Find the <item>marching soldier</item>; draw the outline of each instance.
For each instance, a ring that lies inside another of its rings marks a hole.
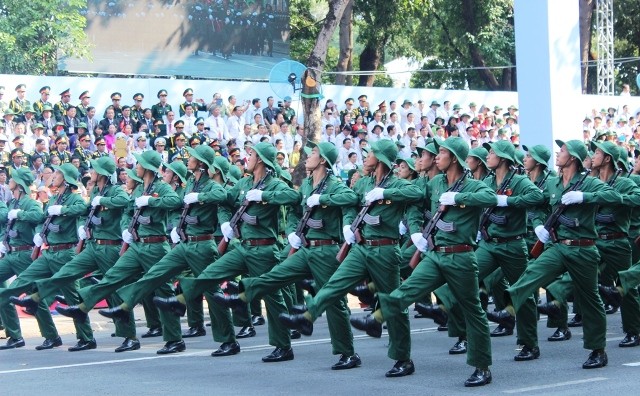
[[[15,89],[17,97],[9,102],[8,110],[11,110],[15,116],[20,117],[24,114],[24,109],[31,106],[30,102],[26,98],[26,84],[18,84]],[[7,110],[5,110],[5,114],[7,114]]]
[[[44,300],[54,297],[58,290],[71,284],[85,275],[97,270],[105,274],[117,261],[120,247],[122,242],[120,238],[120,218],[129,200],[125,191],[117,185],[111,184],[111,177],[116,168],[114,162],[109,158],[103,158],[96,160],[92,160],[92,168],[91,177],[95,185],[90,197],[90,206],[95,208],[91,220],[91,228],[90,232],[84,225],[79,227],[78,232],[79,238],[84,241],[84,249],[50,278],[40,279],[35,282],[38,291],[25,298],[12,299],[18,305],[25,307],[29,310],[34,310]],[[132,319],[127,323],[120,321],[115,322],[116,329],[115,336],[125,338],[123,344],[114,351],[121,352],[139,349],[140,344],[136,337],[136,329]],[[110,307],[118,306],[123,301],[115,295],[107,297],[107,301]]]
[[[178,206],[180,201],[177,195],[168,185],[157,178],[161,162],[159,154],[153,151],[147,151],[141,154],[133,154],[137,162],[136,169],[137,175],[145,182],[134,190],[124,215],[123,224],[129,224],[129,228],[122,230],[122,239],[128,246],[127,250],[105,274],[100,283],[79,290],[83,303],[65,308],[58,306],[57,311],[63,315],[79,319],[86,318],[89,311],[101,300],[109,296],[119,288],[134,281],[149,270],[153,264],[169,252],[169,246],[165,236],[167,212]],[[166,342],[165,346],[156,352],[158,354],[168,354],[184,351],[186,347],[181,337],[179,319],[161,312],[160,316],[163,328],[163,337]],[[154,290],[156,295],[167,296],[175,294],[169,283],[165,283]],[[139,238],[135,239],[131,231],[135,232]],[[135,210],[138,216],[133,217]],[[132,224],[128,221],[131,217]]]
[[[60,93],[61,99],[59,102],[54,105],[53,110],[54,117],[57,122],[62,122],[67,114],[67,111],[71,105],[70,100],[71,95],[69,87]]]
[[[161,89],[157,94],[159,101],[158,103],[152,106],[152,117],[156,120],[163,120],[163,122],[166,122],[165,119],[168,112],[172,110],[171,105],[167,103],[167,97],[168,93],[165,89]]]
[[[595,224],[597,205],[613,205],[623,203],[620,194],[606,184],[595,178],[580,174],[583,169],[582,162],[588,154],[582,141],[572,140],[565,142],[558,140],[556,142],[561,149],[556,160],[556,164],[562,172],[562,176],[548,181],[546,186],[553,211],[561,203],[567,206],[551,232],[558,234],[552,237],[544,225],[538,225],[534,230],[541,244],[551,242],[540,256],[529,263],[527,269],[517,282],[507,289],[510,304],[502,311],[488,313],[489,319],[506,327],[513,327],[514,315],[537,288],[548,284],[567,270],[573,282],[576,297],[580,302],[584,319],[584,348],[592,351],[582,367],[588,369],[604,367],[609,363],[605,350],[606,342],[606,319],[602,301],[597,291],[597,275],[600,256],[595,246],[597,235]]]
[[[399,260],[399,249],[398,244],[399,232],[398,225],[405,212],[405,204],[418,201],[424,193],[416,186],[405,180],[399,179],[393,175],[393,167],[398,154],[397,146],[391,140],[382,140],[373,143],[364,165],[366,171],[371,173],[372,177],[362,177],[354,187],[358,200],[364,208],[370,207],[364,217],[362,230],[353,230],[351,225],[355,218],[355,206],[345,214],[343,232],[345,242],[352,246],[347,256],[335,272],[314,297],[307,300],[308,312],[291,315],[281,315],[280,319],[289,327],[298,330],[303,334],[310,335],[313,330],[313,322],[324,311],[360,283],[365,277],[370,276],[378,292],[390,292],[401,284],[398,268]],[[389,337],[388,357],[396,361],[392,369],[386,373],[386,377],[399,377],[412,374],[415,370],[411,357],[410,344],[410,330],[407,310],[403,310],[397,319],[388,323]],[[362,237],[358,242],[354,232],[360,232]]]
[[[35,111],[36,117],[39,120],[42,115],[43,109],[45,105],[52,107],[52,105],[49,101],[50,91],[50,86],[43,86],[39,91],[41,98],[34,103],[33,107]]]

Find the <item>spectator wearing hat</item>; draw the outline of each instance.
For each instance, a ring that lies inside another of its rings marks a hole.
[[[179,110],[179,116],[182,117],[187,113],[187,106],[191,104],[192,110],[192,115],[197,114],[198,111],[207,111],[206,105],[203,99],[198,99],[195,101],[193,100],[194,94],[192,88],[188,88],[183,91],[183,97],[185,98],[185,102],[180,105]]]
[[[169,162],[169,154],[167,150],[166,149],[167,144],[165,138],[160,137],[155,139],[154,144],[154,150],[160,154],[164,163]]]
[[[35,112],[37,120],[41,117],[43,109],[45,105],[52,107],[52,105],[49,101],[50,93],[50,86],[45,86],[39,89],[40,97],[33,105],[33,108]]]
[[[291,107],[291,104],[292,100],[290,96],[286,96],[283,100],[283,106],[280,113],[283,117],[285,122],[290,125],[292,124],[294,119],[296,116],[295,110]]]
[[[372,119],[373,115],[369,108],[368,99],[367,95],[362,94],[358,98],[358,105],[355,116],[362,116],[364,124],[368,124]]]
[[[68,140],[66,136],[62,135],[55,138],[55,148],[51,150],[50,155],[59,158],[61,164],[67,163],[71,163],[71,153],[67,150],[68,146]]]
[[[157,92],[157,97],[160,101],[158,103],[153,105],[151,109],[152,113],[152,118],[156,120],[162,120],[167,124],[166,116],[168,112],[172,110],[171,105],[167,103],[167,99],[168,95],[167,90],[162,89]]]
[[[208,131],[205,130],[205,123],[204,118],[200,117],[198,117],[194,122],[196,129],[192,137],[195,136],[197,137],[203,142],[208,139]]]
[[[227,124],[221,114],[221,107],[216,105],[211,108],[210,112],[210,116],[206,119],[204,124],[205,128],[209,128],[207,135],[210,138],[216,138],[222,141],[228,141],[230,138],[229,132],[227,128]]]
[[[386,124],[387,118],[387,106],[386,101],[383,100],[378,106],[378,110],[381,114],[381,122],[384,124]]]
[[[425,116],[426,116],[428,121],[430,124],[434,124],[437,117],[441,116],[439,109],[441,105],[437,102],[439,101],[433,100],[430,105],[430,109],[426,112]]]
[[[132,97],[134,104],[130,106],[131,110],[131,117],[138,122],[144,118],[144,113],[145,109],[142,103],[144,99],[144,94],[140,93],[136,93]]]
[[[77,147],[73,150],[73,156],[80,159],[80,166],[88,170],[90,167],[90,160],[92,159],[93,155],[90,150],[91,141],[91,137],[89,133],[85,132],[78,137],[78,143]]]
[[[506,129],[509,137],[513,136],[514,135],[519,135],[519,127],[516,122],[517,122],[517,118],[514,115],[508,114],[505,119],[506,123],[504,129]]]
[[[36,123],[37,123],[37,119],[35,115],[36,114],[34,110],[30,107],[24,109],[24,113],[20,121],[25,127],[25,134],[30,135],[32,134],[33,128]]]
[[[15,117],[15,115],[14,111],[10,108],[8,108],[4,113],[3,118],[4,132],[7,136],[11,137],[14,136],[15,132],[16,122],[14,121]],[[3,123],[1,122],[0,122],[1,125]]]
[[[4,111],[11,110],[14,115],[19,117],[23,115],[24,108],[28,107],[32,104],[26,99],[26,84],[20,84],[15,87],[16,94],[16,98],[10,101],[8,107],[8,109]]]
[[[119,120],[122,116],[122,111],[121,100],[122,96],[120,92],[115,92],[110,95],[110,96],[112,103],[107,109],[110,107],[113,108],[114,112],[114,118]],[[106,109],[103,115],[104,118],[107,118]]]
[[[353,109],[354,100],[353,98],[349,98],[345,100],[345,108],[339,112],[340,121],[341,125],[352,124],[357,114],[357,109]],[[348,116],[347,120],[345,120],[345,116]]]
[[[415,110],[413,104],[410,100],[406,99],[402,103],[401,107],[397,110],[398,115],[399,113],[399,118],[400,122],[404,124],[407,120],[407,116],[410,112],[415,114]]]
[[[66,114],[66,112],[71,105],[70,100],[71,97],[70,88],[67,88],[60,93],[60,101],[55,104],[53,108],[54,119],[55,118],[57,122],[62,122]]]
[[[12,172],[16,170],[21,168],[26,169],[27,167],[25,163],[25,157],[23,152],[21,148],[16,148],[11,151],[11,163],[7,167],[10,177]]]
[[[95,159],[106,156],[110,156],[110,154],[108,150],[107,149],[107,144],[105,138],[102,136],[98,137],[96,137],[94,143],[96,147],[96,151],[92,155],[94,159]]]
[[[186,164],[189,158],[189,154],[186,149],[186,135],[182,132],[178,132],[174,137],[175,147],[170,149],[168,155],[170,163],[177,160],[182,160]]]
[[[80,94],[78,98],[81,102],[76,106],[77,110],[77,117],[83,121],[87,119],[88,115],[88,110],[90,106],[90,100],[91,96],[90,96],[88,91],[85,90]]]

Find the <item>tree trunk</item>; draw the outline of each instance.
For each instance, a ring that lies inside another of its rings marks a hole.
[[[580,45],[581,72],[582,88],[582,93],[587,94],[588,78],[588,72],[589,70],[588,65],[592,32],[592,20],[595,3],[595,0],[579,0],[579,23]]]
[[[512,70],[514,69],[508,68],[504,68],[502,72],[501,80],[502,90],[507,91],[511,91],[512,89],[511,83],[512,81]]]
[[[377,71],[381,63],[382,55],[383,45],[372,42],[368,42],[360,56],[360,69],[362,72],[369,71]],[[361,74],[359,78],[358,86],[365,86],[372,87],[375,80],[375,74]]]
[[[477,70],[479,75],[489,90],[499,90],[501,87],[494,74],[488,69],[484,69],[486,66],[483,56],[477,45],[470,41],[468,45],[473,65],[475,67],[482,68]],[[478,32],[474,12],[474,0],[463,0],[461,13],[462,19],[467,27],[467,31],[473,36],[477,36]]]
[[[353,46],[352,26],[353,4],[353,0],[349,0],[339,24],[339,42],[340,48],[339,59],[337,65],[337,71],[340,72],[348,71],[351,61]],[[343,74],[337,74],[335,84],[338,85],[344,85],[347,81],[347,76]]]
[[[318,142],[319,138],[316,133],[322,130],[320,106],[320,96],[318,93],[318,85],[321,80],[321,75],[324,68],[328,49],[331,38],[343,14],[346,7],[350,0],[330,0],[328,12],[324,20],[323,26],[319,33],[314,47],[306,63],[307,69],[302,79],[303,86],[301,97],[303,107],[304,121],[304,129],[306,138],[303,142],[303,147],[306,145],[307,141]],[[305,164],[306,160],[306,156],[303,149],[301,152],[301,159],[292,175],[294,185],[300,185],[302,181],[306,176]]]

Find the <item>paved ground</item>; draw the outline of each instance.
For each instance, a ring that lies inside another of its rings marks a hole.
[[[541,358],[533,362],[513,362],[516,353],[515,336],[492,339],[494,362],[492,368],[494,383],[482,388],[468,389],[461,386],[473,369],[465,365],[465,356],[452,356],[447,353],[454,340],[439,332],[431,320],[412,319],[413,357],[417,371],[413,376],[397,379],[386,379],[383,374],[394,363],[386,357],[386,334],[380,339],[373,339],[355,330],[356,348],[364,363],[361,368],[335,373],[328,368],[338,359],[331,355],[326,321],[323,316],[316,323],[313,336],[294,341],[295,361],[267,364],[261,362],[261,358],[273,349],[268,343],[266,326],[257,327],[258,336],[241,341],[242,353],[233,357],[212,358],[209,353],[218,346],[209,336],[187,340],[187,352],[169,356],[159,356],[155,353],[163,344],[160,339],[145,339],[139,351],[116,354],[112,351],[122,340],[109,337],[114,326],[95,312],[91,314],[98,344],[98,350],[75,353],[66,352],[66,347],[74,343],[71,321],[62,317],[54,318],[64,336],[65,347],[49,351],[34,351],[42,339],[33,333],[33,319],[23,319],[22,324],[30,334],[25,348],[0,352],[0,395],[41,395],[45,388],[48,395],[131,394],[139,395],[176,394],[252,394],[269,395],[282,394],[323,395],[401,394],[405,395],[510,394],[514,393],[538,395],[557,394],[567,395],[602,394],[637,394],[638,376],[640,372],[640,348],[622,349],[616,345],[622,337],[619,313],[608,316],[608,343],[609,367],[597,370],[582,370],[581,365],[588,355],[581,345],[582,328],[573,329],[573,338],[568,342],[550,343],[545,340],[553,331],[544,327],[544,318],[539,324]],[[362,311],[356,307],[352,314],[361,315]],[[146,330],[141,326],[139,334]]]

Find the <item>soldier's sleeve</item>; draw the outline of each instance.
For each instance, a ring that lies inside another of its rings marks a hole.
[[[487,207],[496,206],[497,202],[497,194],[483,182],[469,179],[466,179],[465,184],[469,183],[469,188],[465,185],[464,190],[468,190],[459,192],[455,197],[455,201],[457,205],[473,206],[478,207]]]
[[[199,193],[198,196],[199,201],[206,204],[224,204],[227,199],[227,193],[225,189],[220,185],[214,182],[212,182],[208,188],[204,191]]]
[[[331,188],[327,192],[320,195],[320,204],[330,206],[351,206],[356,205],[358,201],[358,197],[356,193],[339,180],[334,178]]]
[[[623,178],[619,177],[616,181],[614,188],[621,194],[622,200],[623,205],[628,206],[634,207],[640,205],[640,188],[631,180],[627,178]]]
[[[135,208],[135,191],[140,187],[138,186],[133,192],[129,199],[124,211],[121,217],[120,225],[122,230],[127,229],[132,219]]]
[[[549,207],[549,203],[550,195],[549,191],[546,187],[542,192],[543,196],[543,200],[542,204],[531,208],[528,212],[533,214],[531,218],[532,227],[535,229],[538,225],[543,225],[546,220],[547,214],[544,209]]]
[[[415,202],[419,200],[423,197],[423,192],[415,185],[406,180],[400,179],[396,179],[390,188],[385,188],[383,195],[384,199],[389,199],[393,201],[400,202]]]
[[[410,234],[421,232],[422,228],[424,224],[424,213],[427,208],[428,210],[429,200],[429,185],[427,184],[426,188],[421,188],[422,194],[422,198],[418,201],[414,203],[407,205],[406,214],[406,219]]]
[[[358,180],[354,186],[353,190],[356,195],[356,204],[352,206],[343,206],[342,212],[343,214],[343,225],[350,225],[354,220],[357,216],[359,209],[359,204],[363,201],[365,181],[369,178],[365,177]]]
[[[594,177],[588,177],[581,189],[583,193],[583,203],[604,204],[622,204],[622,197],[620,193],[606,183]]]
[[[69,197],[65,205],[63,205],[61,211],[61,215],[66,216],[80,216],[86,213],[87,209],[87,204],[82,198],[80,194],[72,193]]]
[[[109,191],[108,194],[100,199],[100,205],[105,207],[109,209],[116,209],[128,207],[127,206],[129,202],[129,198],[127,194],[123,189],[116,186],[112,186]]]
[[[293,189],[286,185],[284,181],[279,180],[275,180],[270,187],[269,191],[263,191],[262,197],[262,201],[274,205],[290,205],[298,203],[299,201],[298,193]]]
[[[17,218],[18,220],[28,222],[32,224],[38,224],[44,221],[44,213],[41,205],[33,200],[29,200],[25,202],[24,207],[22,211],[18,212]]]
[[[286,235],[295,232],[298,225],[302,216],[303,212],[302,206],[298,204],[287,207],[286,213],[286,224],[285,231]]]
[[[544,198],[542,193],[528,177],[522,176],[517,182],[515,186],[515,194],[507,198],[507,205],[513,207],[526,208],[539,205],[543,202]]]
[[[165,182],[161,182],[157,184],[158,188],[158,196],[154,197],[152,196],[149,200],[149,207],[159,208],[169,210],[175,209],[179,207],[181,203],[181,200],[176,192],[169,186]]]

